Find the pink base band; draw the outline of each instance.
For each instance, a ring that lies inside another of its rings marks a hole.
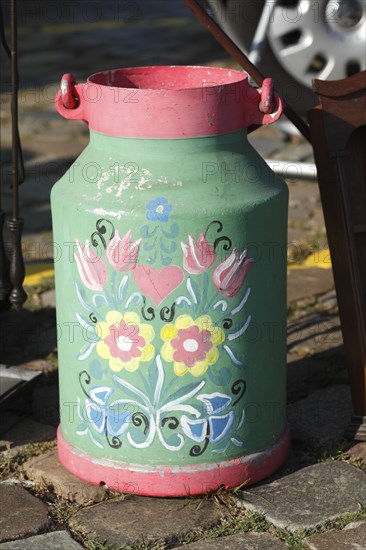
[[[111,489],[147,496],[172,497],[180,497],[210,493],[223,486],[227,489],[237,487],[246,481],[249,485],[268,477],[282,465],[288,456],[290,448],[290,435],[288,427],[276,443],[262,451],[234,459],[215,463],[207,463],[183,466],[161,466],[155,467],[122,463],[112,460],[95,458],[72,446],[64,439],[59,426],[57,437],[59,460],[68,471],[83,480],[96,485],[104,485]]]

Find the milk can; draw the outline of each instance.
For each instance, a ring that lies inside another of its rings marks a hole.
[[[61,414],[58,441],[59,460],[69,471],[84,480],[118,490],[152,496],[181,496],[199,494],[261,480],[279,467],[288,455],[289,437],[285,416],[286,332],[286,246],[288,191],[283,181],[275,175],[247,141],[247,127],[272,123],[281,116],[281,101],[275,96],[272,114],[260,110],[261,92],[248,85],[246,74],[232,69],[158,66],[107,71],[92,75],[85,84],[75,84],[66,77],[56,98],[57,111],[66,118],[84,120],[90,127],[90,142],[65,175],[55,184],[51,195],[54,238],[61,252],[55,263]]]

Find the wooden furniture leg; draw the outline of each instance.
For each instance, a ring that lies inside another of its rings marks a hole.
[[[356,440],[366,440],[366,70],[346,79],[337,81],[313,81],[313,90],[319,95],[320,105],[309,111],[310,132],[318,174],[319,185],[330,249],[346,356],[348,366],[354,413],[351,422],[350,431]]]

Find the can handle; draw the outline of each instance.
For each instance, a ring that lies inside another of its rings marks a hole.
[[[55,99],[55,106],[58,113],[66,119],[87,121],[85,110],[85,104],[83,100],[85,84],[77,84],[73,75],[69,73],[62,76],[60,89],[57,93]]]
[[[269,77],[263,80],[262,88],[251,88],[253,91],[253,100],[256,106],[253,109],[249,118],[250,120],[250,124],[259,125],[267,125],[276,122],[281,116],[283,112],[283,104],[281,98],[273,90],[273,81]]]

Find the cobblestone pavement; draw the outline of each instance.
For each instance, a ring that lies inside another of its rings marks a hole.
[[[4,405],[0,437],[0,492],[1,520],[0,549],[108,550],[126,548],[159,550],[183,547],[189,549],[310,550],[366,549],[366,443],[357,444],[346,436],[352,408],[335,294],[317,183],[296,178],[287,180],[290,189],[288,303],[288,416],[292,434],[292,452],[286,464],[271,478],[255,486],[193,499],[156,499],[113,492],[104,487],[94,487],[77,479],[59,465],[55,443],[55,433],[59,420],[55,307],[52,270],[43,269],[44,278],[31,274],[35,265],[28,265],[28,301],[22,313],[0,313],[0,364],[40,374],[26,385],[22,394]],[[50,188],[83,149],[88,140],[87,129],[82,123],[65,121],[56,114],[52,102],[60,75],[71,70],[80,81],[98,70],[129,65],[180,63],[235,65],[179,2],[157,1],[54,2],[19,0],[20,8],[20,127],[28,178],[21,188],[21,208],[25,221],[23,249],[26,261],[47,260],[52,256],[52,233],[49,200]],[[265,158],[289,162],[313,162],[311,148],[302,138],[285,136],[280,127],[267,127],[250,135],[250,141]],[[6,81],[3,81],[1,100],[2,143],[1,167],[6,210],[10,210],[10,107]]]

